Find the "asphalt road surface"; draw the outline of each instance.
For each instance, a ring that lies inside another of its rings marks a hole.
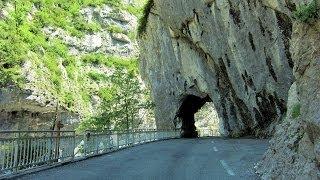
[[[178,139],[156,142],[130,148],[82,161],[65,165],[59,167],[20,177],[17,179],[48,180],[147,180],[204,180],[255,179],[260,179],[254,172],[254,164],[261,159],[268,146],[267,140],[245,139],[202,138],[204,139]]]

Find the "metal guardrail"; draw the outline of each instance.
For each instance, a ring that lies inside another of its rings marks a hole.
[[[200,137],[210,137],[219,136],[219,131],[218,129],[212,130],[214,129],[197,129],[198,135]]]
[[[102,154],[123,148],[154,141],[179,137],[181,132],[174,130],[158,130],[152,129],[150,130],[140,130],[118,131],[110,131],[103,133],[88,132],[81,134],[76,134],[75,131],[0,131],[0,178],[27,170],[39,167],[53,165],[63,162],[70,162],[74,160]]]

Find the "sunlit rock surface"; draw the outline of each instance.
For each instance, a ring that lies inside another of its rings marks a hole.
[[[288,91],[294,79],[292,73],[293,63],[290,51],[289,52],[292,25],[290,17],[284,13],[290,10],[285,2],[253,1],[229,1],[225,0],[209,1],[155,0],[149,16],[146,31],[140,38],[140,45],[142,52],[141,69],[143,75],[151,85],[156,106],[156,112],[157,126],[163,128],[168,127],[173,128],[176,123],[175,117],[184,97],[190,94],[202,97],[209,95],[212,100],[220,118],[223,123],[222,134],[237,136],[247,134],[262,136],[270,135],[276,122],[286,113],[286,104]],[[283,9],[283,12],[276,9]]]
[[[294,32],[291,42],[291,51],[293,55],[293,59],[295,64],[294,71],[296,82],[292,87],[290,91],[290,95],[288,101],[288,111],[283,123],[278,126],[275,134],[270,143],[271,145],[264,158],[257,166],[258,173],[262,175],[263,179],[320,179],[320,173],[319,169],[320,159],[320,123],[320,43],[320,23],[319,20],[311,24],[295,23],[293,27]]]
[[[183,102],[184,97],[191,94],[202,98],[209,95],[213,102],[223,126],[220,131],[226,135],[270,135],[274,130],[274,136],[270,142],[270,147],[263,159],[257,166],[257,171],[263,179],[320,179],[319,167],[320,161],[320,108],[320,31],[319,18],[310,23],[303,23],[292,18],[292,12],[302,4],[307,4],[313,1],[296,0],[292,1],[278,0],[235,1],[221,0],[183,1],[155,0],[149,16],[146,31],[140,36],[140,45],[143,52],[141,65],[144,76],[152,87],[157,109],[156,115],[158,127],[173,127],[177,124],[175,116]],[[319,7],[320,1],[316,0]]]

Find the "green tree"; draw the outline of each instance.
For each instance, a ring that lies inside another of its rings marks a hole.
[[[124,130],[133,129],[138,127],[142,120],[139,113],[142,109],[146,110],[150,110],[153,108],[153,104],[150,100],[147,91],[142,88],[138,78],[134,71],[129,71],[125,68],[119,66],[109,78],[110,87],[101,89],[99,93],[100,97],[102,97],[101,114],[83,121],[80,125],[79,130],[84,130],[88,129],[92,130],[101,131],[108,129]]]

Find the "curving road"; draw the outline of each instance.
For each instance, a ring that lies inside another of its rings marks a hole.
[[[253,170],[254,164],[260,159],[267,148],[268,144],[267,140],[245,139],[202,138],[204,139],[178,139],[156,142],[138,146],[101,156],[47,170],[21,177],[18,179],[51,180],[144,180],[210,180],[215,179],[219,180],[240,179],[258,179]]]

